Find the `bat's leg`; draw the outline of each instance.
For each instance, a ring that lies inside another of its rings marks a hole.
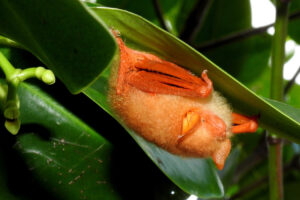
[[[258,127],[257,117],[246,117],[246,116],[235,113],[232,113],[232,120],[233,124],[232,129],[232,133],[236,134],[243,133],[249,133],[256,132],[256,131]]]

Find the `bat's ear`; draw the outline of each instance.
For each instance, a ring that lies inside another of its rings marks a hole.
[[[225,162],[230,152],[231,148],[231,143],[229,139],[226,139],[225,141],[220,144],[220,148],[218,149],[213,153],[212,158],[218,169],[221,170],[223,169]]]

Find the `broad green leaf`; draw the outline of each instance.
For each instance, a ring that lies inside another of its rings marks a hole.
[[[150,23],[137,15],[121,10],[110,8],[93,8],[93,11],[109,26],[120,31],[121,35],[125,38],[129,46],[135,46],[136,48],[152,52],[164,58],[187,68],[199,75],[204,69],[207,69],[209,76],[212,80],[216,90],[220,91],[223,95],[227,97],[230,102],[235,109],[243,113],[250,115],[260,115],[259,121],[261,126],[271,129],[283,137],[290,139],[297,142],[300,142],[300,134],[297,133],[300,129],[300,123],[294,119],[289,117],[277,108],[255,94],[227,73],[221,69],[201,54],[173,36],[162,30],[154,26]]]
[[[19,93],[21,105],[21,116],[22,126],[15,145],[15,149],[20,152],[28,167],[38,180],[47,190],[55,195],[56,199],[121,199],[112,186],[110,172],[112,152],[112,145],[106,140],[40,90],[39,88],[25,84],[21,84],[19,88]]]
[[[185,67],[199,75],[204,69],[208,69],[209,73],[209,77],[213,80],[215,88],[223,93],[228,99],[235,109],[240,111],[249,115],[260,115],[259,121],[261,125],[275,131],[283,137],[299,142],[300,138],[299,132],[300,128],[299,122],[289,117],[283,112],[255,94],[233,78],[202,55],[176,38],[162,30],[154,26],[150,23],[137,15],[121,10],[109,8],[93,8],[93,10],[108,26],[118,30],[129,46],[145,51],[152,52],[166,59]],[[186,170],[182,171],[181,165],[186,165],[195,169],[200,165],[207,165],[207,161],[199,160],[193,160],[193,162],[200,162],[191,164],[189,159],[182,159],[172,155],[143,140],[129,130],[128,131],[135,139],[144,150],[163,171],[172,180],[180,187],[189,193],[193,193],[201,197],[207,197],[213,193],[216,196],[220,196],[223,192],[218,180],[213,173],[208,173],[212,168],[203,167],[201,171],[192,170],[195,174],[191,177],[186,177]],[[111,113],[109,106],[106,101],[107,89],[107,80],[109,69],[106,71],[94,85],[84,92],[104,109]],[[195,191],[192,187],[195,183],[195,179],[198,179],[196,185],[202,188],[206,188],[205,182],[200,181],[202,176],[206,180],[210,180],[210,186],[214,181],[214,187],[206,187],[209,189],[199,189]],[[180,165],[176,164],[176,159],[180,159]],[[206,170],[204,175],[203,170]],[[189,186],[186,187],[187,182]]]
[[[116,45],[111,35],[100,19],[94,16],[77,0],[54,0],[50,2],[46,0],[24,0],[20,1],[14,0],[0,0],[0,34],[14,40],[22,45],[36,56],[46,65],[54,71],[57,76],[61,79],[71,92],[77,93],[87,86],[98,77],[101,72],[110,62],[115,52]]]
[[[299,122],[300,120],[300,108],[296,108],[289,105],[285,103],[280,102],[275,100],[264,98],[273,105],[284,113],[291,118]],[[281,124],[278,124],[278,126],[281,126]]]

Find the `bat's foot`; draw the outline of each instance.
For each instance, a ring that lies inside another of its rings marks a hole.
[[[256,132],[256,131],[258,127],[257,117],[246,117],[246,116],[235,113],[232,113],[232,123],[233,121],[232,129],[232,133],[236,134],[243,133],[251,133]]]

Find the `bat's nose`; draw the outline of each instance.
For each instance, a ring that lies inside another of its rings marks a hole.
[[[222,139],[226,137],[226,125],[224,121],[219,117],[218,116],[211,113],[207,113],[203,115],[202,118],[201,122],[203,127],[205,127],[211,135],[218,138],[222,138]]]

